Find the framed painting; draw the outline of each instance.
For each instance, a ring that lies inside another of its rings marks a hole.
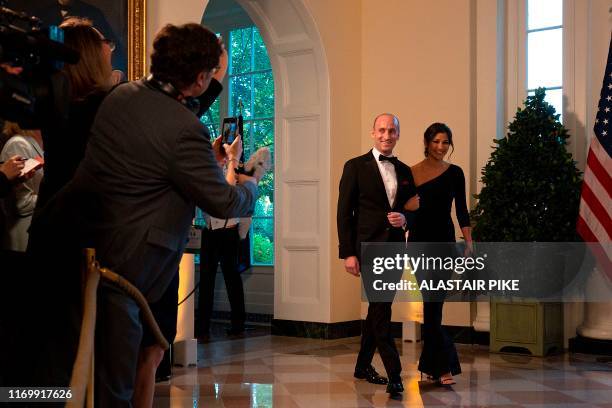
[[[129,80],[138,79],[145,75],[146,57],[145,44],[146,26],[146,0],[116,0],[112,1],[102,0],[20,0],[10,5],[17,10],[24,11],[41,19],[44,26],[53,25],[58,25],[66,18],[72,16],[84,17],[92,20],[94,26],[107,38],[113,41],[117,45],[112,58],[113,69],[121,70]]]

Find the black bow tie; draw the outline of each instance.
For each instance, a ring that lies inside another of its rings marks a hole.
[[[398,163],[398,158],[396,157],[388,157],[381,154],[380,156],[379,154],[379,161],[383,162],[384,161],[388,161],[395,165]]]

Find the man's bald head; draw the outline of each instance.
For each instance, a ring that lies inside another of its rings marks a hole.
[[[399,120],[394,114],[384,113],[379,115],[375,118],[371,134],[374,144],[374,148],[384,155],[387,156],[391,155],[400,135],[399,130]]]
[[[398,134],[399,136],[400,130],[400,123],[398,117],[393,114],[389,113],[382,113],[378,115],[377,115],[374,120],[372,129],[375,130],[378,119],[385,116],[390,117],[393,119]]]

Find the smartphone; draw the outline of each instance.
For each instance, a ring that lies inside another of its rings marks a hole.
[[[222,139],[221,137],[222,144],[226,143],[231,145],[235,140],[238,136],[243,134],[243,118],[241,114],[240,116],[236,117],[227,117],[223,119],[221,130]],[[240,163],[244,163],[244,151],[243,149],[240,159]],[[223,148],[221,152],[224,152]]]
[[[238,118],[234,117],[228,117],[224,119],[222,125],[222,143],[224,144],[226,143],[231,145],[239,134],[238,123]]]

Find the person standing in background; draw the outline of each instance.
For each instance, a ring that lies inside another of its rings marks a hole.
[[[41,183],[38,204],[39,208],[71,180],[84,155],[90,135],[90,130],[99,107],[107,93],[113,85],[112,77],[111,54],[116,46],[109,40],[86,19],[73,17],[65,20],[60,26],[64,31],[64,43],[82,56],[77,64],[66,64],[63,69],[69,81],[71,90],[69,113],[67,120],[52,131],[43,131],[45,150],[45,174]]]
[[[200,286],[198,302],[200,321],[199,338],[204,341],[208,341],[210,334],[210,322],[213,310],[215,283],[218,265],[220,262],[231,310],[231,326],[227,331],[228,335],[238,335],[243,333],[246,316],[243,284],[241,275],[238,269],[239,227],[240,218],[230,218],[222,219],[211,216],[205,213],[206,227],[202,231],[202,237],[200,271]],[[227,153],[221,158],[217,158],[220,166],[224,169],[227,182],[231,185],[235,185],[237,180],[235,170],[238,164],[241,152],[234,152],[221,145],[221,138],[218,138],[213,145],[215,152],[225,149]],[[236,140],[241,142],[240,136]]]
[[[32,177],[16,186],[8,197],[4,198],[2,205],[5,218],[5,227],[3,232],[2,249],[19,252],[25,252],[28,240],[28,231],[38,196],[39,185],[43,176],[43,169],[35,172]],[[2,149],[0,156],[0,161],[6,161],[16,155],[24,159],[33,158],[40,158],[44,157],[42,136],[39,130],[22,130],[16,123],[5,121],[3,132],[9,138]]]

